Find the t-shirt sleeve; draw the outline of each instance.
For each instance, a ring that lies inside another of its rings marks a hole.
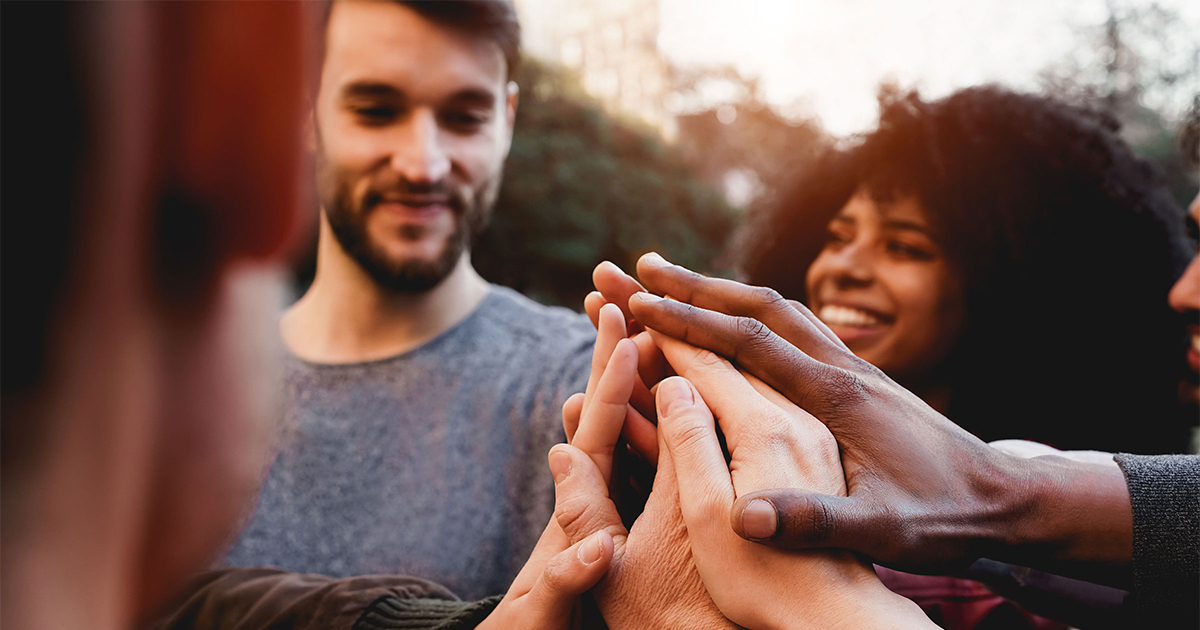
[[[1162,627],[1200,627],[1200,496],[1200,455],[1161,455],[1151,456],[1119,454],[1114,457],[1124,473],[1129,487],[1133,519],[1133,547],[1132,551],[1133,601],[1140,625]]]
[[[392,575],[373,575],[338,579],[322,575],[293,573],[269,568],[229,568],[208,572],[197,577],[149,623],[142,626],[147,630],[260,630],[268,628],[289,628],[295,630],[348,630],[352,628],[452,628],[473,626],[444,626],[431,623],[435,617],[440,621],[463,617],[472,610],[471,605],[457,600],[453,593],[438,584],[418,578]],[[371,612],[390,599],[400,602],[419,602],[398,607],[426,610],[425,615],[411,618],[424,620],[431,625],[359,625],[375,619]]]

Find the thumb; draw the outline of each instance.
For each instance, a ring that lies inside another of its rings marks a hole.
[[[615,505],[609,497],[607,483],[593,461],[577,447],[567,444],[558,444],[551,448],[548,458],[555,483],[555,506],[554,519],[571,543],[578,543],[602,530],[610,536],[618,536],[622,543],[627,534]]]
[[[731,510],[731,525],[737,534],[752,541],[783,548],[836,547],[871,555],[891,537],[901,532],[896,519],[873,513],[862,499],[816,494],[794,489],[775,489],[744,494],[735,501]]]
[[[605,574],[612,560],[614,547],[612,537],[603,529],[553,556],[531,589],[521,600],[519,617],[522,626],[532,628],[567,628],[577,598],[597,583]]]

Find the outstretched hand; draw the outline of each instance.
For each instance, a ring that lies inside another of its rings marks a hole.
[[[848,496],[808,490],[784,489],[739,495],[733,515],[767,513],[775,516],[751,521],[734,517],[734,529],[744,537],[785,548],[838,547],[861,552],[883,564],[908,571],[946,573],[962,569],[981,556],[1068,573],[1076,562],[1084,570],[1129,563],[1132,534],[1124,477],[1111,466],[1098,466],[1052,457],[1019,459],[987,446],[854,354],[802,304],[785,300],[772,290],[702,276],[649,254],[638,261],[639,278],[650,292],[633,293],[628,302],[628,313],[642,326],[719,354],[766,382],[826,425],[841,449]],[[1105,521],[1080,528],[1078,510],[1126,502],[1091,517]],[[1108,576],[1109,583],[1120,583],[1118,576]]]

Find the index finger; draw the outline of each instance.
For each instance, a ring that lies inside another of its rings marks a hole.
[[[783,298],[779,293],[767,287],[752,286],[731,280],[707,277],[678,265],[671,264],[655,253],[648,253],[638,261],[638,274],[654,294],[665,295],[698,307],[730,315],[752,318],[761,322],[777,334],[816,358],[828,363],[841,365],[843,360],[853,356],[842,341],[818,318],[808,308],[796,301]]]
[[[821,362],[782,338],[758,320],[746,317],[735,317],[646,293],[639,293],[630,300],[630,305],[644,324],[653,331],[724,356],[764,381],[802,408],[826,422],[826,412],[848,401],[857,378],[853,372]]]
[[[636,321],[628,306],[629,297],[636,293],[645,291],[641,284],[622,270],[615,264],[609,261],[602,261],[593,271],[593,284],[607,302],[616,304],[620,307],[625,317],[629,336],[641,330],[636,327]]]

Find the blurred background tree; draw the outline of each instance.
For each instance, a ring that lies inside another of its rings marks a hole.
[[[1103,23],[1078,26],[1079,43],[1068,57],[1044,69],[1039,78],[1045,92],[1071,102],[1082,103],[1106,110],[1123,124],[1122,135],[1138,154],[1158,167],[1178,204],[1185,208],[1196,193],[1197,173],[1188,166],[1178,147],[1179,124],[1185,110],[1200,91],[1200,34],[1194,32],[1177,11],[1158,2],[1134,3],[1124,0],[1106,0],[1107,16]]]
[[[704,182],[722,191],[728,201],[745,216],[774,205],[796,176],[812,165],[824,148],[834,141],[815,118],[803,116],[786,116],[766,102],[757,79],[745,77],[731,66],[674,70],[672,98],[677,111],[678,144],[682,153]],[[731,261],[718,257],[719,266],[729,266]],[[801,102],[794,109],[804,111]]]
[[[510,286],[542,302],[581,309],[582,299],[591,288],[591,271],[598,262],[608,259],[629,270],[641,254],[653,250],[676,262],[710,273],[728,272],[712,264],[741,217],[717,189],[701,181],[678,147],[666,144],[657,132],[633,120],[615,117],[586,95],[571,73],[527,57],[518,76],[521,93],[512,148],[506,165],[504,180],[490,226],[472,253],[473,266],[489,281]]]

